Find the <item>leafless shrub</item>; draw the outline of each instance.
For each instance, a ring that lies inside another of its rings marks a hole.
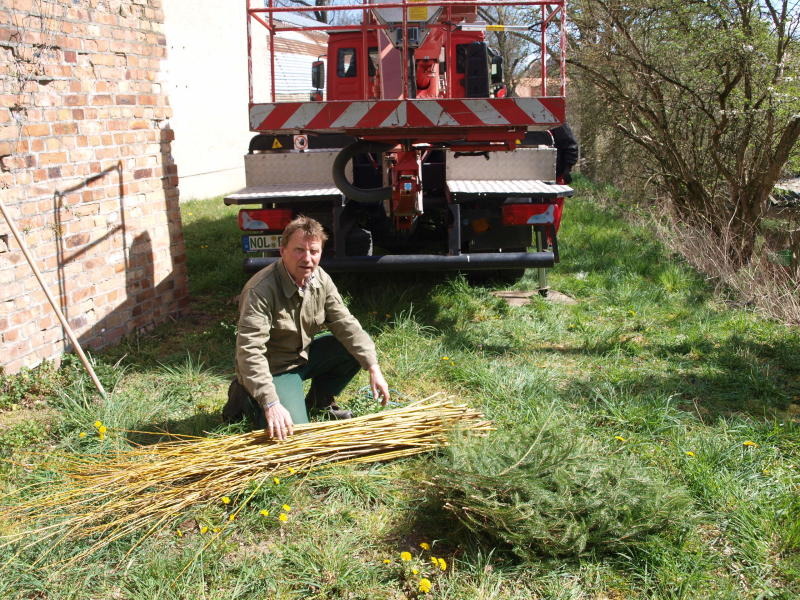
[[[683,255],[687,262],[704,274],[715,284],[718,292],[726,293],[735,298],[735,302],[752,308],[765,316],[795,325],[800,325],[800,266],[796,249],[791,261],[782,261],[762,238],[750,260],[742,266],[741,257],[732,256],[730,249],[739,247],[731,227],[721,231],[717,228],[705,228],[695,223],[676,222],[672,216],[663,211],[659,212],[654,208],[652,214],[658,235],[668,246]]]

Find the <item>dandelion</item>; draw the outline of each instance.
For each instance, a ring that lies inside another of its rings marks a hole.
[[[386,564],[391,564],[391,559],[383,559],[383,563]]]
[[[425,578],[420,578],[418,585],[418,590],[423,593],[427,593],[431,591],[432,585],[429,579]]]
[[[288,472],[291,476],[292,475],[296,473],[296,469],[292,468],[294,467],[290,467],[288,468]]]
[[[236,517],[236,515],[234,514],[230,514],[228,518],[229,521],[234,521]]]
[[[264,509],[263,509],[259,511],[259,514],[265,517],[268,517],[270,513],[269,512],[268,510]]]
[[[282,508],[283,511],[287,513],[291,511],[291,506],[287,504],[283,504],[281,508]]]
[[[97,429],[98,429],[102,426],[102,422],[98,420],[94,422],[93,426]]]
[[[758,447],[758,445],[757,443],[750,440],[746,440],[748,441],[743,442],[743,446],[748,447]]]
[[[412,570],[412,574],[415,575],[417,575],[419,573],[418,569],[414,568]]]
[[[221,528],[219,527],[214,527],[212,531],[215,533],[219,533],[221,530]]]
[[[690,457],[694,457],[695,455],[696,454],[692,451],[685,451],[685,454]]]
[[[227,496],[223,496],[221,499],[222,503],[228,505],[226,504],[230,504],[231,500],[230,497]]]
[[[176,536],[180,538],[183,537],[183,532],[179,529],[177,529],[176,532]]]
[[[280,484],[280,480],[281,481],[279,477],[273,477],[273,481],[276,485]]]
[[[442,355],[441,360],[446,361],[450,360],[449,356],[443,356]]]
[[[288,521],[288,515],[285,513],[280,513],[278,517],[278,518],[281,522],[285,522]]]
[[[418,545],[424,550],[430,550],[430,544],[426,542],[422,542]]]
[[[85,433],[87,432],[80,432],[79,434],[79,438],[85,438],[87,434]]]
[[[446,559],[440,558],[438,560],[438,566],[440,570],[445,571],[447,568],[447,564],[445,560]]]
[[[400,553],[400,557],[402,561],[409,561],[413,558],[410,552],[405,551]]]
[[[436,557],[431,557],[430,560],[433,565],[438,567],[438,558]]]
[[[627,440],[627,439],[621,436],[618,435],[613,438],[621,442],[626,442]]]
[[[201,534],[203,534],[207,533],[209,529],[208,526],[201,526],[200,531]]]

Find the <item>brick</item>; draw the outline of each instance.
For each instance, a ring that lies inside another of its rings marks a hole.
[[[77,124],[73,122],[67,122],[63,123],[55,123],[52,127],[53,133],[56,135],[61,135],[72,134],[77,133]]]
[[[64,103],[68,106],[81,106],[87,104],[87,96],[82,94],[72,94],[64,97]]]
[[[48,153],[42,153],[38,155],[38,163],[41,165],[48,165],[58,163],[63,163],[67,161],[67,156],[65,152],[50,152]]]
[[[73,248],[88,243],[91,237],[87,234],[78,234],[70,237],[65,240],[66,246],[69,248]]]
[[[36,124],[34,125],[25,125],[22,129],[23,135],[34,137],[48,136],[51,132],[50,125],[46,124]]]

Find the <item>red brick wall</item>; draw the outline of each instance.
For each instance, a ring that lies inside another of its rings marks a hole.
[[[4,0],[0,6],[0,193],[52,291],[83,345],[93,349],[116,342],[126,334],[149,328],[181,310],[187,299],[185,259],[178,203],[177,170],[171,156],[170,108],[159,78],[165,54],[161,0]],[[66,337],[4,219],[0,218],[0,365],[8,374],[62,355]]]

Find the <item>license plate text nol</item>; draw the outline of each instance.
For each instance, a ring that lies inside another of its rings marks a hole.
[[[281,235],[246,235],[242,237],[242,244],[245,252],[256,252],[268,250],[274,250],[279,249]]]

